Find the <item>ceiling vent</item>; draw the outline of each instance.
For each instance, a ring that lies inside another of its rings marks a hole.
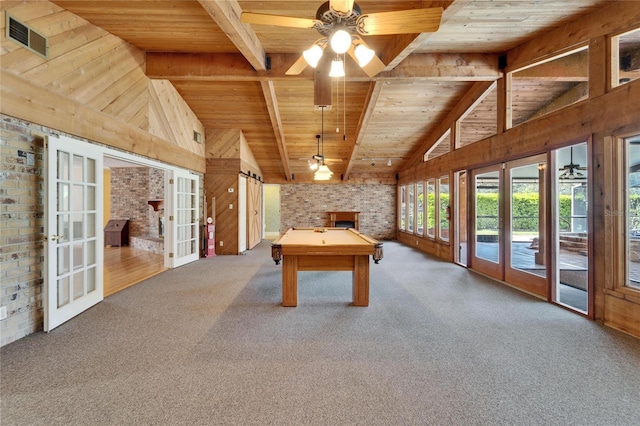
[[[48,47],[48,39],[11,16],[7,14],[6,30],[6,37],[19,43],[34,52],[47,59]]]

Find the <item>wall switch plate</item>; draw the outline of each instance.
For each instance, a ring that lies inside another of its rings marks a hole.
[[[0,306],[0,320],[3,320],[7,318],[7,308],[6,306],[2,306],[1,308]]]
[[[233,204],[229,204],[229,209],[233,209]]]
[[[223,241],[219,241],[219,244],[222,248],[223,244]]]

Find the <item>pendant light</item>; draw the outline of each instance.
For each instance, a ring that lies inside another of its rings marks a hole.
[[[325,106],[321,106],[322,115],[321,122],[321,136],[322,144],[321,142],[322,150],[320,155],[321,161],[318,170],[314,174],[314,181],[323,181],[330,180],[333,173],[324,162],[324,110]]]

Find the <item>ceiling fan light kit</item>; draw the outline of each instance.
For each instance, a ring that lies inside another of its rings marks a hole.
[[[317,66],[323,54],[323,48],[318,44],[314,44],[313,46],[303,52],[303,56],[308,65],[314,68]]]
[[[345,75],[344,63],[340,57],[336,57],[336,58],[332,60],[331,67],[329,75],[331,77],[344,77]]]
[[[330,37],[330,44],[333,51],[337,54],[342,54],[348,51],[352,43],[351,36],[346,30],[342,29],[337,29]]]
[[[363,44],[358,44],[355,48],[354,53],[360,66],[360,67],[364,67],[371,62],[376,52],[374,51]]]
[[[372,77],[387,67],[365,43],[360,36],[379,35],[408,34],[434,32],[439,29],[443,7],[403,10],[363,14],[359,5],[352,0],[331,0],[323,3],[317,10],[315,19],[293,17],[245,12],[241,16],[241,21],[245,23],[280,26],[305,29],[316,29],[323,37],[303,53],[304,61],[297,61],[285,74],[296,75],[303,71],[305,62],[315,68],[318,64],[323,51],[327,44],[331,45],[333,51],[339,54],[348,53],[362,67],[366,74]]]

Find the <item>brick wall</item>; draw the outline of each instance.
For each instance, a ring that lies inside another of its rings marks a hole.
[[[164,171],[146,167],[121,168],[111,168],[111,198],[110,219],[119,220],[129,220],[129,236],[158,237],[158,218],[163,213],[163,209],[156,211],[148,204],[148,200],[164,199]]]
[[[44,149],[44,139],[41,135],[54,133],[47,129],[11,118],[3,116],[0,125],[0,198],[1,202],[0,237],[0,305],[7,308],[8,317],[0,322],[0,347],[43,328],[43,302],[42,298],[44,249],[43,239],[44,213],[44,165],[43,161]]]
[[[280,233],[291,227],[317,227],[329,225],[328,211],[359,211],[359,230],[364,234],[380,240],[396,239],[396,185],[372,184],[283,184],[280,189]]]

